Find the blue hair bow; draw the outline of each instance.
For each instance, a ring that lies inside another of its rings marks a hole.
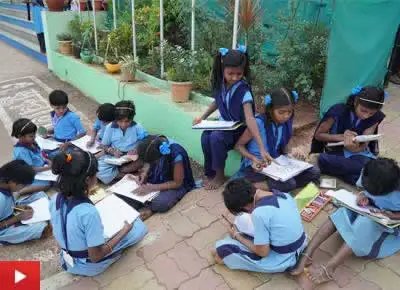
[[[272,99],[270,95],[269,94],[265,96],[264,100],[264,104],[268,106],[269,105],[272,103]]]
[[[384,92],[384,100],[386,101],[389,97],[389,93],[385,91]]]
[[[162,155],[167,155],[171,153],[171,151],[169,143],[164,141],[159,147],[159,150]]]
[[[360,93],[362,89],[362,87],[358,85],[358,86],[352,89],[352,91],[351,91],[353,95],[356,95]]]
[[[246,53],[247,51],[247,47],[244,45],[238,45],[236,49],[236,50],[241,52],[242,53]]]
[[[138,134],[138,139],[141,140],[147,137],[148,135],[149,134],[145,131],[141,132]]]
[[[297,91],[293,90],[292,93],[293,98],[295,103],[297,103],[299,98],[299,93],[298,95]]]
[[[223,56],[225,56],[229,51],[229,49],[227,48],[219,48],[219,53]]]

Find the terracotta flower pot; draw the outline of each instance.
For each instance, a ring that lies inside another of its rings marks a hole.
[[[111,74],[120,72],[120,65],[119,63],[115,64],[111,64],[107,62],[105,62],[104,65],[107,71],[107,72]]]
[[[170,81],[171,87],[171,91],[172,99],[173,101],[178,103],[185,102],[189,101],[189,97],[191,90],[192,92],[193,83],[191,82],[176,82]]]
[[[66,55],[71,55],[72,53],[72,41],[58,41],[59,45],[59,50],[61,54]]]
[[[85,1],[80,1],[80,11],[86,11],[87,9],[87,2]]]
[[[64,0],[46,0],[46,1],[49,11],[63,11],[64,4]]]
[[[98,11],[102,10],[103,7],[102,2],[104,1],[100,0],[95,0],[95,10]]]

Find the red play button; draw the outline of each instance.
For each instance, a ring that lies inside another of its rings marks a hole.
[[[0,290],[40,290],[40,261],[0,261]]]

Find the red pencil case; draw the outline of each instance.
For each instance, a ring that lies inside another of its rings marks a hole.
[[[307,222],[311,222],[320,212],[332,199],[332,197],[325,195],[325,191],[323,192],[321,191],[311,202],[304,207],[300,213],[302,219],[306,221]]]

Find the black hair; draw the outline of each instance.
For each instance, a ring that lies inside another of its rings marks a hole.
[[[66,199],[71,196],[79,199],[86,198],[88,189],[86,181],[86,178],[95,176],[98,170],[98,162],[95,156],[90,153],[82,151],[75,151],[69,154],[66,154],[62,152],[58,153],[53,160],[52,167],[52,172],[59,176],[57,183],[59,189]]]
[[[34,169],[30,166],[23,160],[14,160],[3,165],[0,169],[0,181],[7,183],[11,181],[21,185],[31,185],[34,180],[35,173]]]
[[[50,93],[49,98],[50,105],[55,106],[64,106],[68,105],[68,101],[69,102],[67,93],[61,90],[54,90],[54,91]]]
[[[115,120],[121,120],[126,118],[131,121],[133,121],[136,114],[136,109],[134,104],[133,101],[121,101],[115,104]]]
[[[224,56],[219,52],[215,55],[214,60],[211,79],[211,84],[212,92],[216,92],[220,90],[222,83],[224,79],[224,75],[223,72],[226,67],[241,67],[243,70],[243,75],[249,85],[251,85],[251,73],[248,54],[241,52],[237,50],[230,49]]]
[[[400,169],[396,161],[392,159],[386,158],[377,158],[377,159],[369,161],[366,165],[363,170],[362,179],[362,185],[364,189],[368,192],[373,195],[385,195],[395,190],[399,189],[400,173]]]
[[[270,104],[265,104],[265,112],[267,117],[265,118],[265,122],[268,123],[272,122],[273,118],[272,117],[272,109],[278,108],[283,106],[287,106],[293,104],[293,106],[296,102],[296,100],[293,92],[288,90],[282,87],[277,89],[272,90],[270,94],[269,95],[271,99],[271,100]]]
[[[354,111],[356,104],[356,102],[361,105],[370,109],[374,109],[379,110],[383,107],[383,104],[385,100],[385,93],[383,89],[376,87],[371,86],[367,86],[363,88],[362,88],[360,92],[356,94],[351,94],[348,98],[346,104],[347,108],[353,111]]]
[[[115,120],[115,107],[113,104],[109,103],[105,103],[101,105],[100,105],[97,110],[96,112],[99,120],[105,122],[111,122]]]
[[[227,184],[223,192],[224,203],[227,208],[232,214],[236,215],[242,212],[244,207],[254,202],[254,196],[256,192],[256,189],[251,182],[244,178],[240,178],[231,181]]]
[[[28,134],[36,134],[38,128],[37,127],[30,119],[24,118],[20,118],[13,123],[11,136],[17,138],[19,138]]]

